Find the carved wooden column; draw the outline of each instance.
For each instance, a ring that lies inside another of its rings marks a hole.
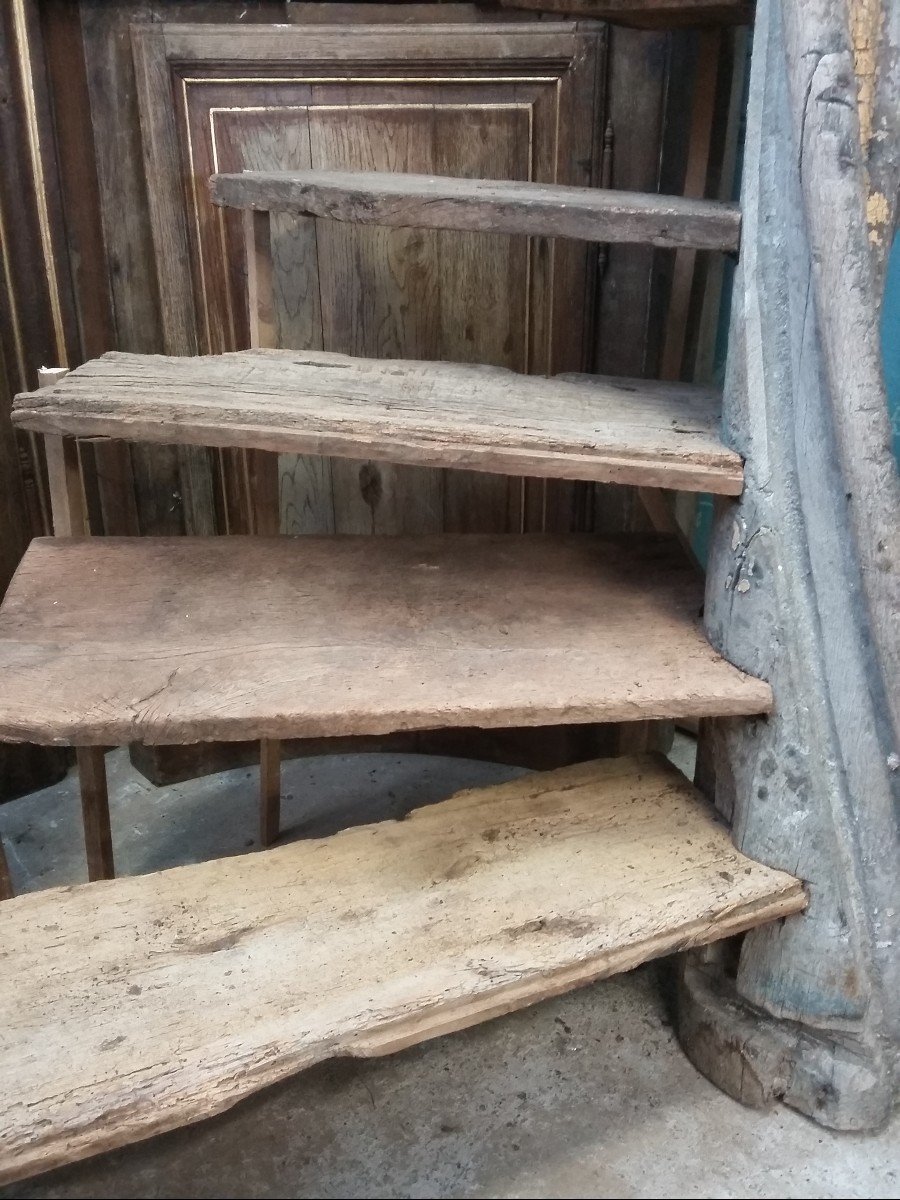
[[[889,1117],[900,1014],[896,802],[898,743],[897,637],[900,487],[892,453],[878,337],[880,266],[876,233],[866,221],[871,192],[857,100],[859,86],[850,19],[862,7],[883,13],[870,27],[880,39],[897,35],[885,2],[862,6],[839,0],[763,0],[758,6],[745,155],[741,265],[735,285],[725,419],[729,440],[747,459],[745,494],[719,517],[709,567],[705,621],[712,642],[735,663],[773,683],[777,708],[770,719],[718,723],[713,735],[716,805],[733,819],[735,842],[749,855],[802,876],[808,882],[811,904],[803,917],[752,932],[744,938],[735,970],[722,955],[690,955],[684,966],[679,1017],[681,1042],[698,1068],[744,1102],[760,1104],[779,1098],[830,1127],[849,1129],[875,1128]],[[888,178],[898,162],[897,130],[884,123],[878,139],[880,179]],[[863,132],[876,109],[863,87]]]

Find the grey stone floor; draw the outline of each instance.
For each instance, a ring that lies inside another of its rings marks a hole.
[[[244,1102],[220,1117],[0,1191],[0,1200],[12,1197],[702,1197],[900,1197],[900,1126],[871,1137],[830,1134],[786,1109],[752,1112],[729,1100],[692,1069],[673,1039],[666,1004],[668,968],[664,961],[384,1060],[325,1063]],[[255,843],[255,771],[238,771],[157,790],[133,773],[123,752],[109,755],[114,836],[119,873],[145,871],[250,849]],[[323,834],[340,825],[394,815],[467,786],[509,778],[511,769],[443,759],[362,756],[299,761],[285,765],[284,838]],[[76,787],[73,779],[0,808],[0,827],[20,890],[76,881],[84,877]]]

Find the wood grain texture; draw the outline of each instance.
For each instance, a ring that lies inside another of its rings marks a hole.
[[[696,26],[746,24],[753,21],[754,0],[499,0],[500,6],[511,9],[532,10],[569,16],[587,17],[643,29],[666,29]]]
[[[321,352],[249,351],[225,355],[184,359],[111,353],[78,369],[54,386],[17,397],[12,419],[20,427],[48,433],[326,454],[359,459],[385,458],[397,463],[457,467],[544,477],[625,482],[739,495],[742,484],[742,460],[720,442],[717,432],[719,400],[713,391],[682,384],[569,375],[548,380],[477,365],[363,359]]]
[[[244,1096],[326,1058],[377,1056],[490,1019],[672,951],[708,942],[799,911],[807,903],[801,883],[735,852],[725,826],[679,772],[661,757],[603,760],[457,795],[406,817],[268,851],[106,883],[49,890],[5,902],[0,909],[0,958],[8,984],[0,996],[5,1101],[0,1119],[0,1181],[6,1182],[222,1112]]]
[[[877,322],[869,272],[853,72],[843,3],[760,1],[754,35],[742,187],[746,231],[734,288],[724,408],[731,437],[747,454],[747,485],[740,502],[718,515],[711,545],[704,617],[710,640],[741,667],[770,679],[778,703],[768,721],[715,722],[713,753],[717,806],[732,819],[736,843],[748,854],[803,876],[816,900],[801,920],[752,934],[742,943],[737,970],[717,971],[718,1016],[695,990],[684,1043],[695,1061],[733,1094],[741,1095],[742,1066],[752,1055],[758,1095],[776,1095],[822,1124],[848,1130],[877,1129],[888,1121],[896,1098],[891,1050],[900,1036],[900,911],[897,906],[896,731],[890,725],[899,669],[880,662],[867,592],[894,587],[893,628],[896,634],[898,486],[878,368]],[[862,557],[853,532],[858,521],[876,558]]]
[[[397,730],[476,725],[486,727],[759,713],[771,707],[769,685],[739,672],[711,650],[699,629],[702,583],[669,539],[617,542],[582,536],[472,534],[409,538],[344,537],[167,539],[39,539],[31,544],[0,611],[0,738],[105,745],[383,733]]]
[[[209,184],[214,202],[224,206],[296,212],[348,222],[403,227],[447,229],[581,239],[586,241],[643,243],[661,247],[686,246],[701,249],[736,250],[739,243],[740,213],[737,205],[667,196],[514,181],[477,180],[383,172],[307,171],[213,175]]]

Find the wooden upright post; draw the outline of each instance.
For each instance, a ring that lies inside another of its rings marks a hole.
[[[260,739],[260,842],[263,847],[271,845],[278,837],[280,830],[281,741],[270,739]]]
[[[84,536],[89,532],[87,523],[77,443],[74,438],[48,434],[45,438],[45,448],[54,536]],[[68,374],[68,368],[40,368],[38,372],[38,383],[41,388],[51,386]]]
[[[243,215],[247,266],[248,305],[251,348],[275,348],[277,340],[275,312],[270,216],[268,212],[245,210]],[[278,488],[278,459],[275,453],[249,449],[246,453],[247,475],[250,493],[248,509],[252,515],[253,533],[274,536],[280,532],[280,512]],[[259,811],[260,842],[263,847],[270,845],[278,836],[280,829],[280,778],[281,746],[278,740],[262,739],[260,743],[260,778]]]
[[[112,845],[104,751],[102,747],[91,746],[76,748],[81,795],[85,843],[89,881],[114,878],[115,874]]]
[[[266,212],[244,210],[244,220],[247,272],[250,343],[252,349],[275,348],[277,339],[274,296],[270,225],[270,215]],[[247,470],[251,493],[249,506],[254,534],[275,536],[280,532],[277,454],[269,451],[247,450]]]
[[[4,848],[0,840],[0,901],[11,898],[14,894],[11,876],[9,870]]]

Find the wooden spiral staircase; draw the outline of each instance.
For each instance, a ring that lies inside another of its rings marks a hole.
[[[897,1044],[895,827],[888,802],[896,776],[896,639],[884,618],[896,579],[897,470],[885,449],[883,386],[870,333],[897,146],[890,134],[862,143],[849,25],[866,32],[855,0],[759,0],[743,188],[743,235],[721,441],[719,398],[701,387],[581,377],[536,380],[476,366],[368,361],[274,350],[267,214],[280,208],[338,219],[735,249],[742,216],[729,205],[493,182],[315,174],[216,178],[218,200],[246,208],[253,349],[209,360],[108,355],[17,401],[16,422],[47,437],[57,535],[32,545],[0,611],[0,738],[78,746],[91,884],[15,898],[0,905],[2,935],[0,1179],[11,1180],[221,1111],[266,1083],[333,1054],[384,1054],[668,953],[748,930],[735,974],[710,950],[686,956],[678,1031],[694,1062],[732,1094],[754,1104],[776,1097],[837,1128],[876,1128],[891,1110],[891,1047]],[[115,880],[102,748],[117,742],[260,738],[262,841],[278,832],[278,740],[293,735],[712,716],[717,806],[733,819],[730,832],[686,779],[655,755],[584,764],[457,796],[407,818],[235,858]],[[716,525],[702,626],[703,585],[669,537],[279,538],[271,454],[280,450],[741,495]],[[253,538],[87,539],[72,449],[76,437],[139,439],[239,448],[257,489]],[[867,74],[870,125],[880,82]]]
[[[742,487],[742,459],[719,440],[719,396],[699,386],[578,376],[540,380],[482,366],[372,360],[274,349],[268,214],[285,209],[334,219],[735,250],[740,226],[735,206],[675,198],[454,179],[310,173],[213,177],[214,199],[246,211],[253,349],[193,360],[110,353],[17,400],[15,422],[49,437],[60,530],[76,529],[66,471],[68,439],[101,437],[240,448],[256,486],[256,533],[248,538],[42,538],[29,549],[0,612],[0,737],[79,746],[90,877],[106,881],[14,899],[3,906],[7,976],[18,981],[3,1014],[8,1102],[0,1119],[0,1178],[13,1178],[206,1116],[285,1074],[333,1054],[378,1054],[485,1019],[673,950],[703,944],[803,909],[807,898],[797,879],[741,856],[707,803],[661,755],[598,761],[452,797],[401,822],[374,825],[249,856],[114,881],[102,748],[117,743],[259,739],[262,747],[261,822],[264,843],[278,832],[278,741],[291,736],[378,734],[393,730],[755,715],[771,709],[771,689],[716,654],[701,632],[702,581],[673,536],[606,539],[592,536],[278,537],[273,450],[736,494]]]

